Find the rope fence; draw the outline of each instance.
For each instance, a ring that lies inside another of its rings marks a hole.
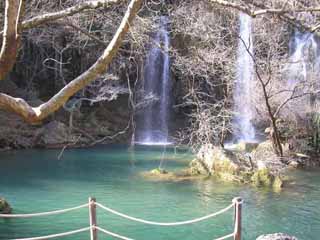
[[[63,237],[76,234],[79,233],[88,231],[92,228],[90,227],[86,227],[84,228],[83,228],[67,232],[55,234],[45,236],[37,237],[26,238],[12,239],[9,240],[41,240],[52,239],[60,237]]]
[[[112,232],[101,227],[97,225],[96,212],[96,206],[110,213],[131,221],[132,221],[149,225],[162,226],[170,227],[171,226],[178,226],[192,224],[207,220],[222,214],[226,212],[232,208],[234,208],[234,232],[214,240],[221,240],[228,239],[241,240],[241,220],[242,204],[243,202],[241,198],[234,198],[231,204],[223,209],[211,214],[190,220],[174,222],[159,222],[146,220],[127,215],[105,206],[97,202],[96,202],[95,198],[89,198],[89,202],[75,207],[64,209],[38,213],[28,214],[0,214],[0,218],[26,218],[46,216],[61,214],[77,210],[88,207],[89,211],[89,222],[90,226],[62,233],[55,234],[44,236],[26,238],[12,239],[10,240],[37,240],[52,239],[76,234],[84,232],[90,231],[90,240],[98,240],[97,233],[98,231],[118,239],[127,240],[134,240],[134,239]]]
[[[89,206],[89,203],[87,203],[76,207],[59,210],[52,211],[48,212],[35,213],[31,214],[0,214],[0,218],[29,218],[36,217],[47,216],[61,214],[69,212],[80,209],[85,208]]]
[[[141,219],[126,215],[122,213],[118,212],[99,203],[96,203],[96,207],[97,206],[115,215],[117,215],[123,218],[137,222],[146,224],[150,225],[163,226],[173,226],[186,225],[195,223],[203,221],[214,217],[224,213],[233,207],[234,207],[234,204],[233,203],[231,204],[227,207],[215,213],[210,214],[202,217],[190,220],[178,222],[157,222]]]

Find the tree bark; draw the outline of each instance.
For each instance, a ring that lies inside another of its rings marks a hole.
[[[21,30],[20,26],[24,8],[24,0],[6,0],[4,27],[2,45],[0,53],[0,80],[3,80],[6,76],[12,69],[16,61],[16,58],[20,44],[21,40],[20,34]]]
[[[16,113],[22,117],[28,122],[32,124],[36,124],[47,117],[52,113],[58,110],[70,97],[90,83],[107,70],[108,66],[120,48],[122,42],[142,4],[142,0],[131,0],[131,1],[119,27],[112,40],[97,61],[85,72],[70,82],[55,95],[51,99],[37,107],[31,107],[25,100],[0,93],[0,108]]]

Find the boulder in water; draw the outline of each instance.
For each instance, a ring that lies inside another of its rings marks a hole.
[[[9,204],[4,198],[0,198],[0,213],[3,214],[10,214],[12,211],[12,209]]]
[[[288,234],[280,233],[275,233],[273,234],[262,235],[260,236],[255,240],[299,240],[296,237],[287,235]]]
[[[225,149],[211,145],[207,145],[202,147],[197,155],[197,158],[190,163],[189,167],[191,173],[195,175],[213,175],[225,181],[234,181],[244,183],[251,183],[257,186],[265,186],[272,187],[276,190],[280,190],[283,184],[283,183],[279,175],[264,161],[253,159],[251,156],[255,154],[259,147],[250,153],[244,151],[230,150]],[[260,146],[259,154],[259,157],[266,148]],[[265,145],[269,148],[269,143]],[[256,146],[251,149],[254,149]]]
[[[252,168],[248,156],[244,153],[223,149],[209,144],[202,147],[197,155],[197,158],[192,161],[189,166],[191,174],[208,175],[213,175],[223,180],[229,181],[246,182],[251,179],[248,174],[248,170]]]

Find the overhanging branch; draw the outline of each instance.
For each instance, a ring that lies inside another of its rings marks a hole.
[[[57,110],[73,95],[98,77],[98,76],[106,71],[111,61],[118,51],[133,21],[135,16],[139,10],[143,0],[131,0],[128,8],[116,33],[106,49],[96,62],[85,72],[70,82],[55,95],[51,99],[37,107],[31,107],[25,100],[0,93],[0,108],[16,113],[25,119],[28,123],[36,123],[44,119]]]
[[[54,21],[70,16],[74,15],[81,12],[85,10],[93,9],[102,8],[102,7],[107,8],[114,5],[115,4],[120,3],[125,1],[123,0],[96,0],[94,1],[93,1],[81,3],[75,6],[67,8],[63,10],[51,13],[46,13],[42,15],[33,17],[33,18],[23,21],[21,25],[22,30],[26,30]],[[0,35],[4,34],[1,30]]]

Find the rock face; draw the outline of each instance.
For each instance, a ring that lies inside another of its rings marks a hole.
[[[5,199],[1,198],[0,199],[0,213],[3,214],[10,214],[12,211],[12,209],[9,204]]]
[[[290,236],[286,234],[282,233],[276,233],[274,234],[269,234],[260,236],[255,240],[299,240],[296,237]]]
[[[61,145],[67,142],[68,138],[68,129],[66,125],[60,122],[56,121],[52,121],[44,126],[44,127],[38,130],[37,137],[37,145],[50,146],[56,146]]]

